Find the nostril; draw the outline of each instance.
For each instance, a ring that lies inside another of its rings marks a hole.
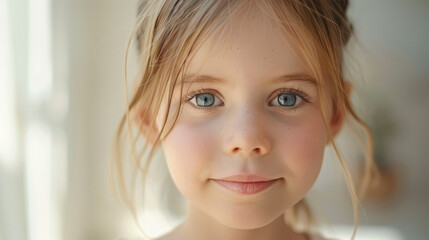
[[[256,154],[261,154],[261,148],[257,147],[259,148],[255,148],[254,151]],[[240,149],[241,148],[235,147],[232,151],[232,153],[237,153]]]

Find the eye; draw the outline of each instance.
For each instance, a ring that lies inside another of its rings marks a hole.
[[[189,102],[197,108],[204,108],[221,106],[223,102],[214,94],[213,94],[211,90],[207,90],[203,89],[199,91],[198,91],[187,97],[187,102]]]
[[[302,92],[298,90],[294,89],[281,89],[276,92],[276,93],[281,92],[270,102],[270,106],[276,106],[288,109],[295,109],[300,107],[304,104],[303,100],[307,102],[309,102],[305,94]]]
[[[279,107],[283,109],[290,110],[292,109],[295,110],[301,107],[306,102],[310,103],[309,97],[303,91],[296,89],[290,89],[284,88],[276,91],[274,94],[278,94],[274,99],[270,101],[269,105]],[[222,101],[217,96],[217,91],[209,89],[201,89],[185,97],[185,102],[189,102],[194,108],[206,110],[218,107],[224,105]]]
[[[297,95],[293,93],[281,93],[283,94],[279,94],[275,100],[281,105],[279,106],[292,107],[296,105],[294,104],[299,104],[302,100],[302,98]]]

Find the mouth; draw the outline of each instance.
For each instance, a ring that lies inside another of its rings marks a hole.
[[[279,179],[279,178],[266,177],[264,176],[253,174],[237,174],[239,175],[234,175],[220,179],[214,179],[216,180],[234,182],[247,183],[262,182],[266,182],[274,180]]]
[[[264,191],[270,187],[276,182],[282,178],[270,179],[270,178],[253,175],[235,175],[226,178],[220,179],[211,179],[216,183],[225,188],[234,192],[242,194],[255,194]]]

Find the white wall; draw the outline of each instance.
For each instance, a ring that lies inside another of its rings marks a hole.
[[[114,201],[108,186],[108,166],[110,146],[121,115],[124,109],[121,86],[121,78],[125,45],[132,29],[135,13],[135,1],[93,0],[67,1],[55,1],[54,15],[56,20],[62,22],[66,29],[60,29],[60,23],[56,30],[63,34],[56,35],[58,48],[68,45],[65,56],[58,56],[59,60],[67,63],[69,68],[70,108],[68,127],[68,131],[70,138],[70,161],[68,167],[68,195],[65,207],[64,226],[64,239],[68,240],[83,239],[112,239],[123,231],[122,220],[124,213],[119,211],[120,207]],[[136,230],[134,226],[130,224],[130,229]],[[134,61],[131,58],[131,68]]]

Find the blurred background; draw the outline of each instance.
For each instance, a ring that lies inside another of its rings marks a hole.
[[[122,77],[126,44],[134,24],[137,0],[0,0],[0,240],[90,240],[139,238],[139,232],[130,214],[116,201],[109,188],[108,172],[110,147],[121,116],[125,108],[122,90]],[[392,240],[427,239],[429,216],[429,186],[429,150],[428,140],[429,100],[429,0],[351,0],[348,15],[353,23],[358,42],[352,40],[349,46],[348,73],[359,93],[352,96],[358,112],[370,125],[375,134],[376,154],[375,160],[383,173],[381,181],[370,189],[369,197],[361,203],[360,225],[356,239]],[[327,236],[350,240],[353,226],[353,211],[341,170],[332,150],[327,148],[325,159],[319,178],[307,197],[322,225],[322,230]],[[357,180],[360,175],[364,155],[346,127],[337,140]],[[143,227],[154,238],[180,223],[180,216],[174,218],[162,215],[150,207]],[[132,82],[137,69],[134,47],[129,58],[129,81]],[[168,201],[184,202],[170,181],[169,189],[173,191]],[[157,171],[161,171],[168,178],[161,154]]]

